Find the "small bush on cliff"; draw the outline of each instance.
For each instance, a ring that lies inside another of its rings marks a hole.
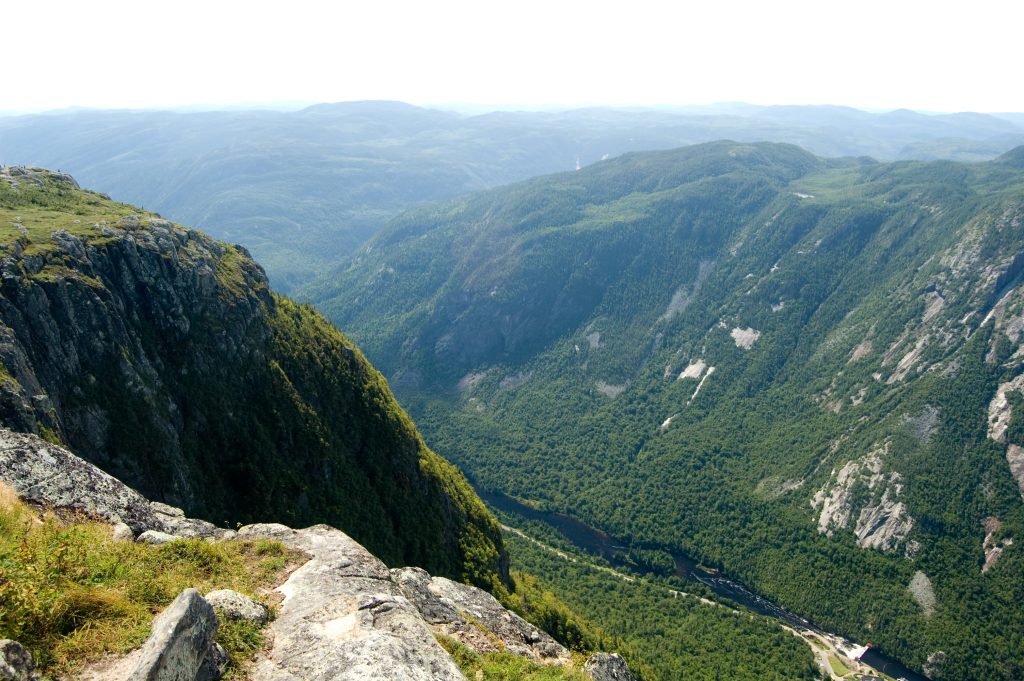
[[[35,662],[44,672],[65,673],[86,662],[108,653],[123,653],[139,645],[149,636],[152,618],[184,589],[192,586],[204,592],[217,588],[230,588],[251,594],[270,587],[289,560],[289,553],[277,542],[230,541],[213,544],[200,540],[182,540],[159,546],[112,541],[110,527],[104,523],[81,520],[65,521],[48,513],[40,516],[20,502],[10,489],[0,486],[0,637],[18,640],[32,652]],[[253,649],[251,638],[227,629],[217,637],[233,659]]]

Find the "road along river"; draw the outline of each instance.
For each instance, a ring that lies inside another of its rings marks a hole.
[[[774,619],[808,639],[815,648],[824,646],[890,677],[910,681],[929,681],[925,676],[908,668],[897,661],[870,648],[858,645],[825,631],[811,622],[758,595],[743,585],[718,573],[702,569],[694,559],[681,553],[669,552],[675,562],[675,575],[689,581],[703,584],[716,593],[754,612]],[[608,534],[590,527],[578,519],[562,514],[537,510],[502,493],[477,490],[480,497],[489,505],[502,512],[545,523],[552,527],[580,549],[603,558],[616,568],[629,570],[628,566],[620,558],[628,549]]]

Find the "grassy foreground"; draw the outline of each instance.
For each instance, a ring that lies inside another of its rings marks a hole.
[[[227,587],[256,597],[275,583],[293,555],[278,542],[264,540],[209,543],[201,540],[181,540],[158,546],[112,541],[110,525],[86,520],[67,521],[48,513],[41,515],[18,500],[15,494],[0,482],[0,638],[16,639],[30,650],[38,668],[46,674],[64,674],[107,654],[122,654],[140,645],[149,636],[152,619],[185,588],[194,587],[202,593]],[[251,625],[225,622],[220,628],[216,639],[228,652],[233,667],[262,644],[262,632]]]

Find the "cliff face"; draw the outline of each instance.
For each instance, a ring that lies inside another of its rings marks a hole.
[[[432,571],[487,584],[504,571],[506,561],[499,528],[459,472],[427,448],[408,417],[395,402],[383,378],[342,334],[311,310],[271,293],[264,272],[245,251],[99,195],[80,190],[71,178],[42,170],[0,169],[0,345],[0,424],[58,442],[154,499],[174,504],[218,524],[274,520],[295,524],[326,521],[343,528],[388,563],[421,565]]]

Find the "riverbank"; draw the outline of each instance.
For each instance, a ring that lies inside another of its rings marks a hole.
[[[813,652],[820,668],[832,679],[904,679],[908,681],[929,681],[926,677],[907,668],[895,660],[823,629],[755,593],[743,585],[722,575],[704,570],[690,557],[673,553],[678,577],[706,586],[714,593],[776,623],[782,629],[803,639]],[[610,535],[590,527],[581,521],[566,515],[537,510],[501,493],[477,491],[493,509],[508,517],[520,517],[530,521],[540,522],[553,529],[573,546],[607,561],[612,567],[589,563],[593,568],[606,571],[623,580],[648,580],[616,570],[616,557],[624,549]],[[574,562],[580,559],[545,543],[506,523],[505,527],[541,547]],[[727,606],[710,599],[685,592],[657,582],[648,582],[678,597],[697,598],[705,603],[731,609]]]

